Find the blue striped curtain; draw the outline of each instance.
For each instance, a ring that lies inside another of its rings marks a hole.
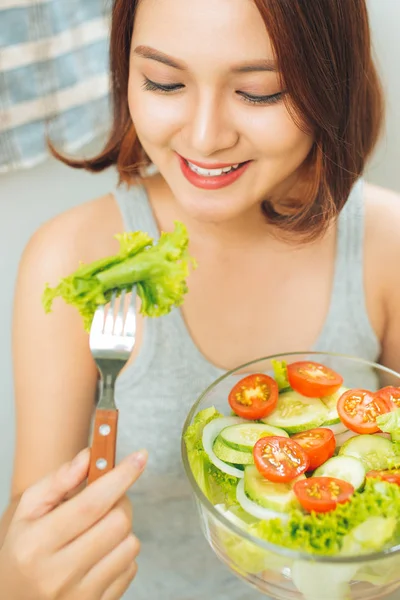
[[[0,173],[33,166],[44,160],[47,155],[45,136],[47,131],[58,147],[68,152],[73,152],[105,132],[110,122],[109,96],[108,52],[111,0],[0,0]]]

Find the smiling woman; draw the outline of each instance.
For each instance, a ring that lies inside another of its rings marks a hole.
[[[353,355],[400,370],[400,292],[398,281],[400,210],[396,195],[364,184],[361,177],[380,130],[383,110],[380,86],[371,56],[368,16],[363,0],[114,0],[111,37],[113,126],[104,148],[96,157],[82,161],[57,155],[69,165],[95,172],[116,166],[121,184],[109,194],[71,210],[43,226],[31,239],[21,261],[14,311],[14,347],[17,441],[12,493],[15,507],[23,494],[22,508],[31,505],[32,494],[50,514],[32,525],[17,512],[0,552],[0,597],[2,572],[18,592],[2,594],[10,600],[30,597],[35,583],[38,597],[106,600],[129,599],[204,600],[208,598],[238,600],[258,598],[224,570],[202,539],[181,463],[179,439],[189,408],[202,391],[228,369],[265,355],[313,349]],[[153,238],[174,228],[174,221],[181,221],[188,231],[190,256],[194,256],[199,266],[189,277],[184,305],[159,319],[142,319],[138,310],[136,343],[131,358],[117,382],[116,401],[119,410],[118,453],[119,460],[140,446],[149,450],[149,463],[139,482],[123,498],[125,489],[139,474],[128,460],[72,499],[53,507],[44,490],[59,502],[85,478],[85,455],[67,488],[54,490],[59,477],[32,487],[87,445],[98,378],[81,319],[71,307],[55,301],[53,313],[44,316],[40,301],[46,283],[52,286],[76,270],[79,262],[90,263],[117,253],[116,232],[144,230]],[[129,590],[139,546],[130,532],[134,505],[135,532],[142,544],[139,573]],[[33,575],[26,579],[19,551],[27,545]],[[81,514],[92,517],[73,538],[63,523],[82,523]],[[268,407],[287,401],[261,385]],[[194,448],[197,457],[217,455],[217,449]],[[340,381],[326,381],[325,385],[340,386]]]
[[[180,169],[191,184],[203,189],[217,190],[228,186],[246,174],[242,184],[248,191],[247,205],[263,197],[263,208],[269,222],[284,230],[296,232],[309,239],[319,236],[344,205],[353,185],[362,173],[380,132],[383,110],[381,90],[371,55],[367,12],[363,1],[349,0],[345,11],[338,11],[336,4],[320,0],[307,7],[296,2],[290,4],[266,0],[233,3],[226,0],[204,4],[201,11],[193,11],[193,2],[175,2],[172,10],[168,2],[154,7],[163,25],[157,28],[147,17],[151,0],[139,2],[115,2],[111,48],[112,69],[114,80],[114,128],[106,147],[100,155],[83,163],[68,161],[73,166],[98,170],[116,163],[122,179],[129,181],[146,162],[154,161],[163,175],[164,161],[154,155],[153,144],[169,146],[168,168],[176,169],[178,157]],[[236,205],[229,188],[229,207],[221,208],[224,199],[218,196],[218,209],[223,219],[245,209],[238,198]],[[269,133],[265,139],[258,136],[261,130]],[[143,96],[143,90],[151,92],[152,97]],[[146,122],[150,125],[151,134],[147,135]],[[215,216],[215,205],[208,209]],[[269,105],[271,110],[256,110]],[[243,31],[252,33],[244,39]],[[218,172],[225,168],[233,172]]]

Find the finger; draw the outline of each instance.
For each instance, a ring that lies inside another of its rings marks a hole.
[[[135,561],[128,569],[128,570],[119,577],[109,588],[104,594],[101,598],[101,600],[120,600],[125,591],[129,588],[137,572],[137,565]]]
[[[25,520],[35,520],[50,512],[62,502],[68,493],[77,488],[85,479],[87,475],[89,465],[90,453],[87,448],[81,452],[69,463],[64,464],[54,473],[48,476],[26,490],[22,496],[14,515],[14,521]]]
[[[96,564],[81,581],[81,589],[84,597],[84,591],[89,596],[89,592],[96,597],[101,598],[104,593],[122,576],[128,571],[140,552],[140,544],[137,538],[133,534],[129,534],[115,549]]]
[[[62,570],[63,565],[71,565],[71,573],[74,573],[74,580],[79,581],[103,558],[111,553],[132,531],[132,512],[130,502],[126,503],[123,498],[110,512],[83,534],[57,552],[56,557],[56,565]]]
[[[133,508],[132,503],[128,497],[128,496],[124,495],[117,504],[125,513],[130,520],[131,524],[132,523],[133,515]]]
[[[44,521],[50,534],[48,540],[53,549],[60,549],[86,531],[106,515],[138,478],[144,469],[147,459],[147,451],[140,451],[126,458],[110,472],[98,479],[76,496],[44,517]]]

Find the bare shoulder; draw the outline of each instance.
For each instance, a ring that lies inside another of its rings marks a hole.
[[[112,194],[108,194],[75,207],[59,215],[44,223],[33,235],[26,246],[22,260],[22,264],[34,260],[37,268],[48,273],[52,271],[60,271],[60,276],[64,269],[76,268],[79,261],[87,262],[114,252],[118,246],[114,236],[123,229],[122,220],[114,198]]]
[[[374,223],[374,228],[378,229],[380,233],[387,233],[394,230],[397,231],[400,225],[400,194],[392,190],[371,184],[365,184],[364,189],[364,195],[366,206],[367,225]]]
[[[366,220],[366,237],[365,241],[367,285],[379,295],[382,309],[382,333],[380,337],[382,346],[381,363],[400,372],[400,314],[398,308],[400,304],[400,287],[398,283],[398,275],[400,260],[400,194],[387,189],[371,185],[365,185]]]
[[[400,194],[391,190],[366,183],[364,191],[366,211],[366,248],[367,252],[373,253],[379,264],[381,270],[383,266],[382,261],[386,264],[389,269],[393,268],[394,263],[399,264],[400,256],[400,236],[398,235],[400,230]]]
[[[398,279],[398,269],[400,262],[400,195],[394,191],[374,185],[366,184],[364,188],[364,194],[366,211],[365,226],[365,278],[367,289],[367,297],[374,299],[373,305],[377,309],[371,311],[372,316],[377,315],[378,330],[381,334],[380,338],[383,342],[387,337],[386,332],[389,325],[393,330],[393,323],[398,312],[398,307],[400,300],[400,289],[397,283]],[[388,361],[394,366],[391,357]],[[384,355],[386,354],[384,342]]]

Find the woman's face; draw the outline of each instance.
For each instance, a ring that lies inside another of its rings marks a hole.
[[[297,127],[289,115],[282,98],[285,90],[281,88],[271,45],[263,19],[252,0],[140,0],[133,31],[129,85],[129,105],[133,121],[144,150],[159,169],[177,200],[190,215],[200,220],[218,222],[237,218],[257,206],[266,197],[287,192],[296,180],[296,173],[311,149],[312,139]]]

